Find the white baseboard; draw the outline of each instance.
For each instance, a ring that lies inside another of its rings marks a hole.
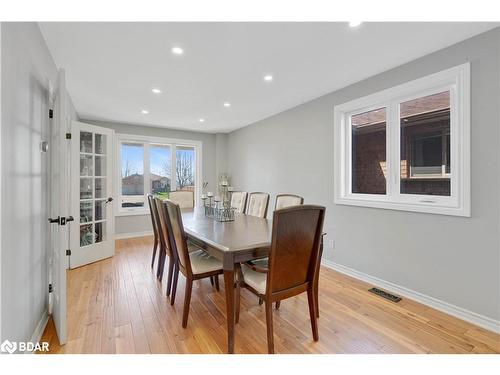
[[[371,284],[391,292],[408,298],[443,312],[476,325],[490,331],[500,334],[500,321],[476,313],[451,304],[438,299],[395,284],[339,264],[325,259],[322,259],[322,265],[344,274]]]
[[[133,238],[138,237],[151,236],[153,235],[153,231],[145,231],[141,232],[137,232],[123,233],[115,234],[115,240]]]
[[[30,339],[29,342],[35,343],[39,343],[42,337],[48,322],[49,318],[48,310],[45,310],[43,313],[41,318]],[[26,354],[32,354],[32,352],[23,352]]]

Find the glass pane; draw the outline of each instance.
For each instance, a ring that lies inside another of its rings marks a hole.
[[[81,223],[90,222],[92,221],[92,217],[93,205],[92,201],[88,202],[80,202],[80,221]]]
[[[80,178],[80,199],[91,199],[92,197],[92,189],[93,179],[91,178]]]
[[[98,222],[100,223],[95,223],[95,242],[98,243],[106,240],[106,232],[105,228],[106,228],[105,224],[107,223],[103,222]]]
[[[80,228],[80,245],[81,247],[89,245],[93,243],[93,235],[92,224],[87,224],[85,225],[81,225]]]
[[[95,203],[95,219],[96,221],[100,220],[104,220],[106,217],[106,205],[105,200],[96,200]]]
[[[176,176],[177,190],[185,190],[194,191],[195,181],[195,151],[193,147],[178,146],[176,149]]]
[[[87,153],[91,153],[93,152],[92,147],[92,133],[88,132],[80,132],[80,152]]]
[[[95,156],[95,176],[106,176],[106,157],[104,156]]]
[[[152,145],[149,150],[150,152],[150,179],[151,193],[161,198],[167,198],[171,188],[171,150],[169,146],[160,146]]]
[[[352,193],[373,194],[386,194],[386,108],[378,109],[355,115],[351,117],[352,137]]]
[[[450,92],[444,92],[414,99],[400,104],[401,148],[401,194],[416,194],[450,196],[450,168],[451,164],[450,155]]]
[[[92,176],[93,174],[93,156],[80,154],[80,176]]]
[[[95,154],[106,154],[106,135],[99,134],[95,134]]]
[[[122,189],[122,207],[140,207],[144,206],[144,172],[143,168],[144,164],[144,147],[142,144],[126,143],[121,144],[121,167]]]
[[[96,178],[95,181],[95,198],[107,198],[106,195],[106,179],[104,178]]]

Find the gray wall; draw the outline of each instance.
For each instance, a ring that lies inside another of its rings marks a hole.
[[[500,168],[499,133],[499,75],[500,31],[496,29],[327,95],[231,133],[228,138],[229,171],[235,188],[251,191],[268,191],[274,196],[281,192],[292,192],[304,196],[306,202],[325,205],[327,209],[325,228],[328,233],[327,243],[332,238],[335,242],[335,249],[326,248],[325,257],[329,260],[491,318],[500,319],[499,304],[500,287],[499,274],[499,172]],[[338,205],[333,204],[333,109],[335,105],[463,63],[471,61],[472,97],[472,218],[467,218]]]
[[[202,165],[203,181],[209,182],[208,189],[215,189],[216,183],[217,164],[216,159],[216,135],[214,134],[176,130],[140,125],[95,121],[82,119],[83,122],[114,129],[117,134],[128,134],[161,137],[179,139],[188,139],[202,142]],[[116,216],[115,221],[115,234],[117,235],[152,231],[151,223],[151,219],[149,215],[130,215],[128,216]]]
[[[1,121],[1,170],[3,182],[1,196],[2,205],[1,214],[2,231],[1,242],[1,312],[2,340],[6,338],[17,341],[26,341],[30,339],[48,308],[48,260],[44,234],[47,230],[44,167],[48,154],[41,154],[40,149],[40,141],[46,137],[48,114],[49,80],[55,85],[57,72],[56,67],[38,27],[35,23],[5,23],[1,24],[1,93],[2,106]]]

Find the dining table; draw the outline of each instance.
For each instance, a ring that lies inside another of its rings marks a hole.
[[[272,220],[243,214],[235,213],[235,221],[220,222],[205,214],[204,206],[187,209],[182,209],[182,218],[184,229],[189,241],[201,248],[222,262],[226,303],[227,335],[227,353],[234,353],[235,339],[235,288],[236,284],[235,275],[237,264],[261,258],[268,256],[271,243],[272,231]],[[316,292],[318,283],[316,280],[315,284]],[[321,241],[321,252],[323,247]]]

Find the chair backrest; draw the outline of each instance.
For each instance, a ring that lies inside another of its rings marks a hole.
[[[260,217],[265,218],[267,214],[268,205],[269,201],[269,194],[261,192],[251,192],[248,198],[248,202],[245,213],[248,215]]]
[[[154,201],[155,198],[154,198],[152,194],[148,194],[147,197],[150,210],[152,225],[155,238],[159,238],[158,225],[158,215]]]
[[[154,198],[153,204],[155,205],[158,217],[158,221],[159,235],[162,246],[164,247],[168,256],[172,259],[176,259],[177,252],[173,246],[173,241],[167,225],[167,220],[166,215],[168,215],[165,209],[163,204],[163,200],[159,198]]]
[[[312,205],[301,205],[274,211],[271,247],[269,255],[269,270],[267,282],[267,293],[275,293],[302,286],[306,283],[312,283],[317,267],[325,211],[324,207]]]
[[[176,203],[181,207],[179,208],[190,208],[194,207],[194,192],[192,191],[174,191],[169,193],[169,199]]]
[[[166,218],[167,230],[171,233],[171,237],[173,240],[173,246],[177,251],[177,256],[180,266],[182,266],[188,274],[192,274],[189,252],[183,225],[180,207],[178,204],[169,199],[162,202],[168,214],[164,217]]]
[[[231,193],[231,207],[235,208],[237,213],[244,213],[247,199],[247,192],[237,191]]]
[[[300,196],[291,194],[280,194],[276,196],[275,209],[276,210],[294,206],[302,205],[304,201],[304,198]]]

